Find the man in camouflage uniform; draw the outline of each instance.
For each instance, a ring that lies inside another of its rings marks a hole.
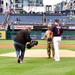
[[[46,26],[48,27],[48,29],[45,33],[44,37],[41,38],[43,39],[47,39],[47,50],[48,58],[51,58],[51,49],[52,51],[52,58],[54,58],[54,53],[55,55],[54,51],[53,42],[52,38],[53,40],[53,35],[51,31],[50,32],[51,25]]]

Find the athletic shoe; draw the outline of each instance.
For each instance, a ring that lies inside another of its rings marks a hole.
[[[18,60],[17,62],[20,63],[21,58],[20,60],[21,55],[20,57],[19,55]]]
[[[55,61],[60,61],[60,59],[55,59]]]
[[[20,63],[23,63],[23,60],[20,60]]]

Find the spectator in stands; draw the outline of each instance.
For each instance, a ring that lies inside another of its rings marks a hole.
[[[30,34],[31,30],[31,28],[29,27],[25,30],[20,30],[16,36],[14,40],[14,46],[16,50],[16,54],[18,58],[18,63],[23,63],[24,59],[25,50],[25,46],[27,42],[31,42]],[[20,53],[21,51],[21,55]]]
[[[48,58],[51,58],[51,49],[52,51],[52,58],[54,58],[54,54],[56,54],[54,52],[53,41],[52,42],[53,35],[50,29],[51,27],[50,23],[48,26],[48,29],[45,33],[44,37],[41,38],[43,39],[47,39],[47,50]]]

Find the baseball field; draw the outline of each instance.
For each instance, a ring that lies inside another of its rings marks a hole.
[[[46,40],[38,40],[39,44],[33,48],[28,50],[29,49],[26,49],[25,62],[21,64],[19,64],[17,63],[17,59],[14,53],[15,53],[15,50],[13,44],[13,40],[0,40],[0,75],[74,75],[75,73],[75,40],[62,40],[60,46],[60,51],[61,61],[57,62],[53,60],[55,59],[47,59],[46,50]]]

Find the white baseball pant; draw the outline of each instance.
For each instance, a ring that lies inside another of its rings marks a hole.
[[[55,53],[55,59],[54,57],[55,61],[60,61],[59,51],[59,47],[61,40],[61,36],[55,36],[57,37],[53,37],[53,41]]]

